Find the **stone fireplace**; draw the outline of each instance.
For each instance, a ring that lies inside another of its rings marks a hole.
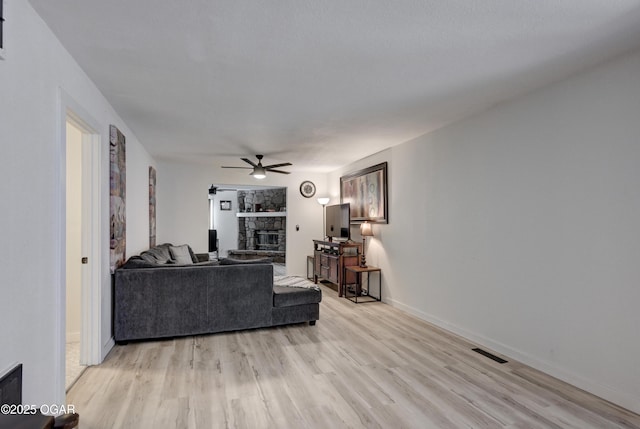
[[[257,213],[255,217],[250,217],[248,213],[246,217],[239,217],[239,229],[238,250],[257,250],[286,251],[286,217],[282,216],[280,212],[263,212],[265,213]],[[271,213],[275,215],[270,216]]]

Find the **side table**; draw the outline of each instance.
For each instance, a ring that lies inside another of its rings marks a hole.
[[[314,279],[315,261],[315,257],[312,255],[307,255],[307,279],[312,280]]]
[[[381,301],[381,269],[373,266],[362,267],[355,265],[357,266],[346,266],[344,270],[355,274],[356,282],[353,289],[353,295],[349,295],[350,286],[345,284],[344,297],[355,303],[370,302],[376,302]],[[372,295],[371,294],[369,278],[371,273],[378,273],[378,296]],[[361,295],[362,277],[362,273],[367,273],[367,281],[369,286],[367,295]]]

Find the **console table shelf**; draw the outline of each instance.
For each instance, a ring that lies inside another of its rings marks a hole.
[[[362,251],[362,243],[352,242],[354,241],[338,242],[319,240],[313,240],[314,244],[314,282],[317,283],[319,278],[326,280],[337,285],[339,297],[343,296],[345,283],[354,283],[356,274],[352,272],[345,272],[345,267],[350,266],[357,266],[359,263],[360,255]]]

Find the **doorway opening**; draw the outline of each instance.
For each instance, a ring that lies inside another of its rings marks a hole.
[[[87,365],[99,364],[113,345],[113,340],[102,328],[103,302],[110,306],[108,278],[102,279],[102,268],[107,262],[103,255],[102,237],[108,238],[101,207],[102,187],[102,154],[100,124],[60,87],[58,95],[59,109],[57,139],[60,154],[59,185],[59,207],[56,218],[59,234],[58,280],[56,287],[55,349],[53,355],[56,371],[54,382],[56,394],[53,400],[57,403],[64,403],[67,389],[66,371],[67,339],[78,342],[78,358],[73,360],[76,364]],[[77,293],[71,295],[67,306],[67,273],[77,272],[79,266],[80,275],[80,297],[78,302]],[[76,238],[68,239],[66,230],[80,227],[80,244],[72,244],[80,248],[80,259],[67,253],[67,241],[76,242]],[[80,325],[71,325],[67,328],[67,310],[79,310]],[[72,174],[74,161],[67,161],[67,155],[77,155],[80,159],[80,167],[75,166],[76,176]],[[80,205],[79,212],[67,208],[67,194],[70,204]],[[79,181],[79,190],[67,190],[67,183],[77,185]],[[69,149],[67,139],[68,132],[70,136]],[[75,223],[75,228],[67,225]],[[68,124],[76,128],[67,128]],[[68,270],[67,261],[71,264]]]
[[[287,230],[286,187],[251,186],[243,185],[213,185],[209,188],[210,214],[210,229],[216,230],[217,242],[217,254],[221,257],[228,257],[238,259],[251,259],[270,258],[274,263],[274,274],[281,275],[286,272],[286,246]]]
[[[66,284],[65,291],[66,295],[65,334],[65,389],[68,390],[80,376],[86,367],[81,361],[80,356],[82,318],[81,314],[82,306],[82,293],[83,271],[82,267],[83,249],[82,243],[83,235],[83,207],[82,188],[83,184],[82,169],[82,131],[71,122],[67,120],[66,125]]]

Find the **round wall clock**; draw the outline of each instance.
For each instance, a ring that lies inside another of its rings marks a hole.
[[[316,188],[313,182],[309,181],[303,181],[300,186],[300,194],[306,198],[310,198],[315,194],[316,190]]]

